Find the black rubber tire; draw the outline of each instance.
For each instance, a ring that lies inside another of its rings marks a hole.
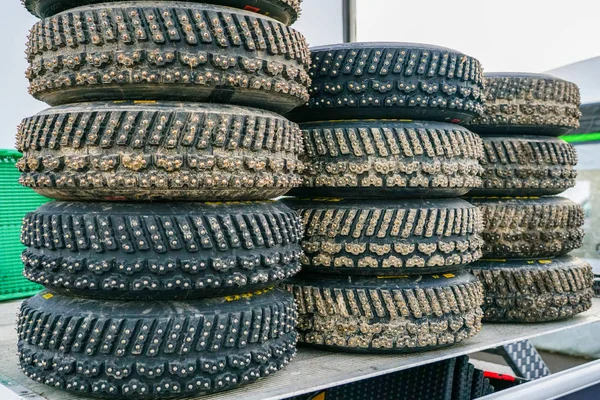
[[[30,378],[54,387],[93,397],[138,399],[142,400],[186,397],[231,389],[267,376],[281,369],[295,356],[297,335],[294,329],[297,315],[292,296],[278,289],[240,296],[180,302],[130,302],[90,300],[42,292],[22,304],[18,321],[18,350],[21,369]]]
[[[484,187],[472,189],[468,195],[485,196],[526,196],[555,195],[575,186],[577,174],[575,167],[577,163],[577,154],[574,146],[558,138],[535,136],[481,136],[484,147],[483,156],[480,161],[484,170],[482,178]]]
[[[291,191],[289,195],[302,196],[322,196],[351,198],[430,197],[456,197],[482,185],[480,177],[482,170],[478,160],[482,155],[482,142],[477,135],[457,125],[433,122],[380,121],[346,121],[302,124],[306,154],[300,159],[305,162],[304,185]]]
[[[479,210],[465,201],[458,199],[422,200],[394,200],[286,199],[285,203],[297,211],[304,226],[305,234],[300,243],[305,253],[300,257],[304,271],[345,275],[373,275],[380,276],[409,275],[448,272],[463,268],[482,256],[483,241],[480,236],[482,222]]]
[[[482,235],[485,243],[483,247],[483,257],[488,258],[544,258],[562,256],[583,245],[584,232],[582,228],[584,223],[584,211],[581,206],[568,199],[560,197],[522,198],[472,198],[466,199],[480,209],[484,227]]]
[[[471,265],[472,272],[483,284],[485,295],[485,301],[483,308],[485,314],[484,322],[522,322],[527,323],[553,321],[568,318],[587,310],[592,306],[593,289],[593,273],[591,267],[586,261],[570,256],[547,260],[482,260]]]
[[[460,52],[437,46],[412,43],[350,43],[311,48],[313,61],[309,72],[313,84],[309,91],[311,97],[307,105],[297,109],[290,114],[290,118],[296,122],[359,119],[409,119],[458,123],[466,123],[474,117],[483,113],[483,74],[479,61]]]
[[[514,73],[491,73],[484,76],[485,88],[485,112],[483,116],[474,119],[468,124],[470,129],[479,134],[531,135],[560,136],[579,127],[580,109],[580,93],[577,85],[550,75],[542,74]]]
[[[24,217],[21,241],[28,248],[23,252],[24,274],[29,280],[39,283],[60,293],[86,297],[116,299],[178,299],[227,295],[262,289],[297,273],[300,269],[300,240],[302,227],[296,213],[279,202],[245,203],[100,203],[50,202]]]
[[[303,150],[301,133],[297,125],[274,113],[255,109],[225,105],[169,103],[139,104],[132,102],[84,103],[51,108],[23,121],[17,136],[17,147],[24,155],[17,165],[22,172],[20,182],[45,196],[65,200],[239,200],[264,200],[280,196],[301,183],[302,164],[297,157]]]
[[[476,369],[475,368],[472,382],[471,395],[470,400],[479,399],[477,398],[483,397],[484,393],[484,387],[485,383],[484,380],[485,378],[484,371]]]
[[[201,0],[186,0],[190,2],[198,2],[210,4],[216,4],[255,12],[269,16],[287,25],[293,24],[299,16],[301,11],[301,4],[302,0]],[[82,6],[100,3],[120,2],[124,0],[21,0],[22,4],[34,15],[40,18],[46,18],[70,9]],[[137,0],[140,1],[150,1],[148,0]]]
[[[285,282],[284,286],[294,294],[299,313],[298,326],[300,342],[338,351],[363,352],[412,352],[449,346],[474,336],[481,330],[483,292],[481,285],[476,278],[466,272],[456,276],[452,274],[408,277],[374,277],[315,275],[303,274]]]
[[[113,100],[165,100],[209,102],[248,105],[284,113],[307,101],[309,97],[307,87],[311,83],[307,72],[310,56],[304,37],[298,32],[272,19],[252,12],[211,5],[164,0],[146,1],[124,1],[80,7],[40,21],[32,29],[26,54],[30,64],[27,74],[30,81],[30,92],[34,97],[51,105],[57,105],[77,102]]]

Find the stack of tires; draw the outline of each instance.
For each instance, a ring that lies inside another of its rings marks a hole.
[[[355,351],[408,352],[450,345],[474,336],[481,328],[483,294],[481,284],[464,269],[481,256],[481,221],[478,209],[458,197],[481,184],[479,159],[482,149],[479,137],[455,123],[468,121],[482,112],[483,72],[478,61],[459,52],[434,46],[400,43],[354,43],[312,49],[313,60],[310,72],[313,83],[309,104],[293,111],[290,118],[301,123],[306,148],[304,185],[290,192],[296,197],[285,202],[299,212],[304,225],[302,273],[285,284],[298,303],[300,342],[333,349]]]
[[[31,378],[54,387],[91,395],[148,399],[189,396],[231,389],[274,373],[288,363],[296,352],[296,309],[292,296],[275,285],[299,270],[301,227],[297,214],[283,204],[268,199],[284,194],[300,182],[301,131],[298,126],[275,112],[285,113],[308,100],[310,55],[303,36],[287,26],[299,14],[298,0],[256,0],[243,11],[246,1],[224,0],[201,2],[164,1],[25,0],[27,8],[43,19],[32,28],[27,52],[31,94],[55,107],[23,121],[16,142],[24,157],[17,163],[22,172],[21,183],[44,195],[61,200],[44,205],[24,218],[22,231],[24,276],[48,289],[22,305],[18,323],[18,350],[22,371]],[[257,13],[271,14],[281,21]]]
[[[575,185],[577,156],[574,147],[557,137],[579,126],[579,89],[575,84],[547,75],[515,73],[486,74],[486,114],[470,122],[470,129],[481,135],[484,143],[484,156],[481,163],[485,170],[483,188],[470,191],[471,202],[481,208],[484,224],[484,259],[473,265],[473,272],[483,284],[485,290],[484,321],[513,322],[534,322],[558,320],[578,314],[590,308],[593,295],[593,272],[588,262],[566,255],[582,245],[584,213],[580,206],[566,198],[552,197]]]

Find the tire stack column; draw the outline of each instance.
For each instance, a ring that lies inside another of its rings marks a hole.
[[[480,138],[457,123],[465,123],[482,112],[482,71],[478,61],[459,52],[434,46],[402,43],[354,43],[313,48],[310,74],[313,81],[309,103],[290,114],[291,119],[301,123],[307,153],[303,156],[306,166],[303,186],[292,191],[286,203],[298,211],[304,225],[302,273],[287,282],[286,286],[294,295],[299,308],[300,342],[342,351],[407,352],[451,345],[474,336],[481,328],[483,292],[480,282],[463,269],[481,257],[481,219],[477,209],[458,197],[481,184],[479,160],[482,150]]]
[[[485,290],[484,321],[511,322],[540,322],[564,319],[585,311],[591,307],[593,278],[591,266],[586,261],[567,255],[571,251],[582,246],[584,217],[584,212],[581,206],[566,198],[552,197],[575,185],[577,157],[575,148],[557,137],[579,126],[579,89],[575,84],[547,75],[516,73],[496,73],[486,75],[486,111],[484,116],[471,122],[470,129],[480,134],[484,143],[484,156],[481,163],[484,168],[483,188],[471,191],[469,200],[481,209],[484,223],[484,258],[473,265],[473,272],[483,284]]]
[[[26,7],[42,19],[31,29],[27,52],[31,95],[54,106],[22,122],[17,137],[17,147],[24,155],[18,163],[22,184],[56,200],[25,216],[22,231],[24,276],[47,287],[45,291],[23,303],[18,322],[20,368],[30,378],[58,389],[94,396],[147,399],[186,397],[231,389],[277,372],[296,355],[296,309],[292,295],[276,286],[280,281],[299,272],[301,225],[296,213],[283,204],[272,200],[300,183],[302,141],[299,126],[280,115],[307,101],[309,51],[302,34],[288,27],[300,12],[297,0],[255,1],[251,11],[240,9],[246,3],[233,0],[202,2],[160,1],[25,0]]]

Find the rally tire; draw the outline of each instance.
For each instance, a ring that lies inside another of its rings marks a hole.
[[[309,71],[312,82],[310,89],[310,99],[306,105],[294,110],[289,117],[296,122],[358,119],[408,119],[465,123],[483,112],[483,73],[479,61],[460,52],[438,46],[410,43],[349,43],[312,48],[312,65]]]
[[[495,322],[544,322],[565,319],[586,311],[592,306],[593,288],[593,274],[591,266],[583,260],[569,256],[547,260],[483,260],[471,265],[473,274],[482,282],[485,295],[484,312],[484,321]]]
[[[286,199],[285,203],[297,211],[304,227],[305,234],[301,242],[304,253],[301,260],[303,270],[310,272],[350,275],[371,275],[380,276],[415,275],[453,271],[464,267],[480,258],[483,241],[480,235],[482,224],[479,210],[465,201],[458,199],[419,200],[347,200],[322,199]]]
[[[279,202],[211,203],[99,203],[51,202],[24,217],[21,240],[26,247],[22,257],[25,277],[58,292],[78,296],[113,299],[177,299],[219,296],[256,290],[272,285],[299,272],[301,249],[299,245],[302,229],[296,213]]]
[[[265,200],[283,195],[291,188],[300,185],[303,166],[297,157],[303,152],[302,135],[298,126],[275,113],[246,107],[207,104],[114,102],[110,103],[84,103],[51,108],[24,120],[20,125],[17,136],[17,148],[24,154],[17,164],[22,174],[19,182],[45,196],[63,200],[183,200],[190,201]]]
[[[91,300],[42,292],[22,304],[18,319],[18,351],[20,366],[25,375],[34,380],[81,395],[109,398],[156,399],[186,397],[228,390],[273,374],[285,366],[294,357],[297,335],[294,329],[297,316],[292,296],[278,289],[228,298],[215,298],[183,302],[131,302]]]
[[[92,5],[69,10],[38,22],[32,29],[26,54],[30,65],[27,74],[30,84],[30,92],[34,97],[51,105],[108,100],[163,100],[226,103],[253,106],[284,113],[307,101],[309,97],[307,87],[310,82],[307,72],[310,56],[304,37],[298,32],[268,17],[247,11],[213,5],[160,0],[151,3],[147,1],[125,1]]]
[[[474,336],[481,330],[483,292],[480,284],[471,274],[463,273],[457,276],[452,274],[428,276],[385,278],[348,276],[314,275],[306,274],[287,281],[284,286],[293,293],[299,310],[298,327],[300,342],[333,350],[341,351],[379,353],[412,352],[449,346]]]

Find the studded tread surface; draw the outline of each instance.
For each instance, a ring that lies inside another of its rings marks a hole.
[[[30,64],[27,73],[30,84],[30,93],[38,99],[52,105],[86,101],[117,100],[169,100],[226,103],[255,106],[283,113],[289,111],[308,100],[307,86],[310,82],[307,72],[310,56],[305,40],[300,33],[270,18],[251,12],[206,4],[166,1],[145,1],[126,1],[82,7],[63,12],[39,22],[32,28],[26,53]]]
[[[244,9],[266,15],[278,20],[287,25],[291,25],[298,17],[301,11],[301,4],[302,0],[201,0],[187,0],[193,2],[200,2],[210,4],[217,4],[229,7]],[[119,2],[123,0],[21,0],[21,3],[34,15],[41,18],[51,17],[57,13],[81,6],[99,3]]]
[[[66,200],[230,200],[264,200],[285,194],[289,189],[301,183],[300,173],[303,167],[297,156],[303,151],[302,135],[297,125],[274,113],[249,108],[223,105],[166,103],[145,104],[119,103],[85,103],[51,108],[23,121],[17,134],[17,148],[25,155],[17,164],[22,173],[20,183],[48,197]]]
[[[587,310],[592,306],[593,289],[593,274],[591,266],[583,260],[568,256],[547,260],[483,260],[471,265],[473,274],[482,282],[485,294],[484,321],[497,322],[538,322],[553,321],[568,318]]]
[[[559,197],[543,197],[541,198],[472,198],[467,200],[480,209],[483,222],[483,231],[482,236],[485,243],[483,247],[483,257],[488,258],[505,258],[554,257],[564,255],[573,250],[581,247],[583,238],[584,210],[580,205],[568,199]]]
[[[296,213],[279,202],[251,203],[96,203],[52,202],[42,206],[24,218],[21,241],[27,247],[23,254],[24,274],[28,279],[58,291],[80,296],[100,298],[155,299],[205,297],[240,293],[269,286],[298,272],[301,250],[299,243],[302,233],[302,227]]]
[[[484,187],[472,189],[469,194],[488,196],[520,196],[555,195],[575,186],[577,174],[575,168],[577,164],[577,154],[574,146],[558,138],[535,136],[482,136],[484,151],[480,161],[484,171],[482,177]]]
[[[289,117],[295,121],[322,121],[344,119],[395,118],[464,123],[483,113],[483,77],[481,65],[478,60],[451,49],[428,45],[409,43],[353,43],[312,48],[312,65],[309,71],[312,82],[309,92],[311,97],[308,104],[292,112]]]
[[[457,125],[437,122],[409,122],[380,120],[382,121],[344,121],[301,124],[306,152],[301,158],[305,165],[303,185],[290,193],[297,196],[364,197],[454,197],[467,193],[470,189],[480,187],[482,183],[480,177],[482,170],[478,160],[482,155],[482,142],[477,135]]]
[[[447,272],[461,268],[480,258],[483,242],[480,236],[482,224],[479,210],[465,201],[458,199],[420,200],[390,200],[286,199],[285,203],[297,211],[304,226],[305,234],[301,242],[304,253],[300,258],[304,271],[339,274],[377,275],[420,274]]]
[[[291,295],[278,289],[242,296],[179,302],[128,302],[91,300],[58,295],[44,291],[22,304],[18,320],[18,350],[21,369],[30,378],[54,387],[85,395],[116,398],[149,399],[184,397],[227,390],[268,376],[285,366],[294,357],[297,335],[294,329],[297,315]]]
[[[412,352],[452,345],[475,335],[481,330],[483,292],[480,284],[471,274],[463,273],[456,276],[452,274],[430,276],[383,278],[370,277],[318,275],[303,274],[285,282],[284,286],[294,294],[299,311],[298,328],[300,341],[309,344],[342,351],[365,352]]]
[[[576,84],[549,75],[539,74],[509,73],[493,73],[484,75],[485,89],[485,114],[471,121],[469,125],[470,129],[479,134],[517,134],[559,136],[579,127],[580,109],[580,91]]]

